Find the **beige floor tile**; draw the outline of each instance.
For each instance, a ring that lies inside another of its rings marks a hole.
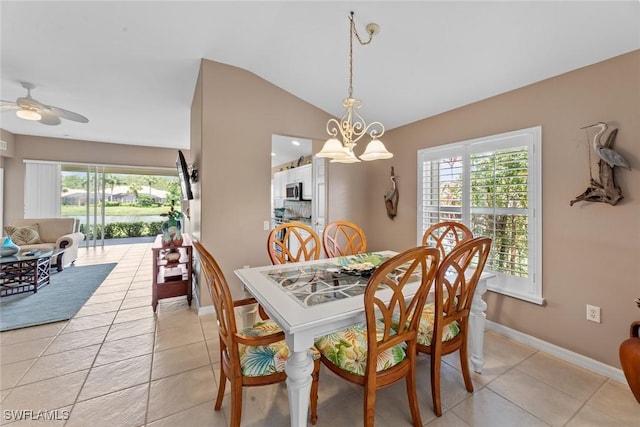
[[[443,362],[441,369],[441,402],[443,411],[448,410],[472,395],[466,389],[461,371]],[[421,410],[425,419],[430,419],[428,414],[433,414],[433,410],[431,388],[430,361],[428,356],[422,356],[418,358],[417,366],[417,377],[418,393],[420,397]],[[472,377],[472,382],[476,391],[481,389],[482,385],[475,382]]]
[[[206,343],[209,354],[210,362],[213,363],[219,363],[220,361],[220,351],[219,340],[216,336],[216,338],[211,340],[207,340]]]
[[[146,318],[144,319],[120,323],[112,325],[106,337],[106,341],[111,341],[134,336],[147,334],[155,332],[155,326],[156,322],[155,318]]]
[[[216,316],[213,314],[208,314],[210,315],[200,316],[201,325],[205,338],[205,340],[218,339],[218,326]]]
[[[90,367],[101,345],[94,345],[44,356],[40,357],[17,384],[21,385],[27,384],[51,378],[86,369]]]
[[[109,302],[118,301],[122,301],[126,295],[127,291],[117,291],[119,292],[106,293],[102,294],[94,295],[89,298],[85,304],[88,305],[92,304]]]
[[[37,359],[35,358],[22,361],[4,365],[0,368],[0,390],[3,390],[14,387],[27,371],[33,364]]]
[[[582,401],[586,400],[600,387],[605,383],[606,377],[595,374],[589,371],[566,362],[544,353],[539,352],[521,363],[515,368],[537,379]]]
[[[248,426],[257,427],[263,425],[261,415],[269,422],[273,421],[273,425],[289,426],[289,407],[285,385],[283,383],[264,387],[246,389],[243,401],[243,425],[245,425],[245,418]],[[363,395],[360,386],[356,391],[337,399],[333,399],[319,407],[316,427],[325,427],[341,426],[358,427],[363,426]],[[375,420],[375,427],[403,427],[408,425],[405,419],[388,421],[376,411]],[[268,399],[260,401],[257,393],[264,391]],[[228,412],[230,401],[227,395],[223,408]]]
[[[566,427],[626,427],[633,425],[631,424],[627,424],[622,421],[600,412],[590,405],[585,405],[566,425]]]
[[[583,404],[583,402],[572,397],[567,394],[517,370],[512,370],[490,383],[487,387],[545,422],[553,426],[562,426],[574,416]]]
[[[126,297],[122,303],[121,308],[123,309],[127,309],[139,307],[151,306],[151,298],[147,297]]]
[[[148,305],[140,307],[127,309],[121,309],[117,314],[114,320],[114,324],[120,323],[147,318],[153,318],[154,316],[153,310],[150,303]]]
[[[152,356],[149,354],[92,368],[83,387],[78,400],[81,401],[93,398],[137,385],[149,382]]]
[[[634,397],[627,385],[609,379],[594,395],[586,404],[601,413],[623,422],[630,426],[636,426],[640,425],[640,406]]]
[[[437,417],[431,420],[425,424],[425,427],[471,427],[471,426],[458,417],[452,412],[445,412],[441,417]],[[492,426],[493,427],[499,427],[499,423],[498,425]]]
[[[214,407],[215,401],[210,401],[195,407],[185,410],[173,415],[148,424],[147,427],[164,427],[187,426],[225,427],[229,425],[222,410],[215,411]]]
[[[148,390],[148,384],[144,384],[119,391],[88,400],[79,402],[74,406],[69,420],[65,427],[111,427],[115,426],[122,427],[138,427],[144,425],[145,421],[145,410],[147,402]]]
[[[155,351],[161,351],[170,348],[189,344],[197,342],[204,341],[204,337],[199,322],[185,325],[176,324],[175,327],[166,329],[158,329],[156,333]]]
[[[121,301],[111,301],[113,302],[98,303],[94,304],[86,305],[73,317],[77,318],[87,316],[88,316],[117,311],[121,305]]]
[[[1,341],[2,345],[9,345],[43,338],[56,336],[66,325],[66,321],[62,322],[59,322],[14,330],[0,333]]]
[[[109,327],[106,326],[96,328],[83,330],[60,335],[56,337],[45,351],[44,355],[52,354],[97,344],[101,344],[104,340]]]
[[[177,301],[177,303],[172,304],[164,300],[160,300],[157,311],[158,327],[159,330],[173,328],[177,325],[200,324],[200,321],[196,312],[190,309],[185,301]]]
[[[74,402],[89,371],[87,370],[75,372],[46,380],[33,383],[13,388],[2,403],[3,410],[31,409],[35,411],[61,408]]]
[[[152,372],[152,380],[176,374],[211,364],[206,344],[203,340],[202,342],[172,348],[162,351],[155,352],[154,356]]]
[[[152,353],[153,349],[153,334],[144,334],[112,341],[108,341],[103,344],[97,357],[94,366],[98,366],[131,358]]]
[[[490,355],[496,359],[503,361],[507,366],[514,366],[523,361],[537,352],[537,350],[491,331],[486,331],[484,337],[484,350],[485,356]]]
[[[131,289],[127,292],[126,296],[131,298],[136,297],[146,297],[151,298],[152,294],[152,291],[151,286],[149,286],[145,288],[137,288]]]
[[[120,280],[112,282],[114,283],[112,284],[101,285],[92,295],[100,295],[110,293],[127,291],[129,288],[129,284],[123,283]]]
[[[549,425],[506,399],[490,390],[485,388],[475,392],[471,396],[464,400],[453,408],[452,412],[465,422],[475,427],[515,426],[522,427],[548,427]]]
[[[97,328],[97,327],[110,325],[113,321],[117,312],[108,312],[99,314],[87,316],[76,318],[71,319],[68,324],[62,332],[62,334],[67,333],[88,329]]]
[[[41,338],[28,341],[5,345],[0,346],[0,364],[3,365],[12,363],[37,357],[44,352],[47,346],[52,342],[54,338],[53,336],[48,336],[50,337]]]
[[[211,366],[207,366],[201,368],[153,381],[151,383],[147,422],[155,421],[212,400],[215,399],[217,390]]]

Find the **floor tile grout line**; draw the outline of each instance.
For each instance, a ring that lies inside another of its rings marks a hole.
[[[72,405],[69,411],[69,418],[65,421],[64,426],[66,426],[71,418],[72,413],[85,386],[98,357],[106,341],[106,339],[110,331],[114,324],[114,322],[117,317],[117,312],[119,312],[119,308],[116,312],[116,314],[112,320],[106,333],[101,343],[99,348],[94,357],[90,365],[89,370],[80,387]],[[123,306],[121,301],[121,303],[119,307]],[[63,330],[69,325],[67,324]]]

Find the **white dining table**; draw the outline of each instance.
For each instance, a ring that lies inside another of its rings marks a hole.
[[[238,269],[234,271],[247,290],[262,306],[269,315],[282,329],[291,352],[285,368],[292,427],[307,426],[310,391],[312,381],[313,359],[308,349],[314,345],[315,338],[365,320],[363,294],[368,278],[344,273],[339,263],[339,257],[295,263]],[[487,304],[481,299],[487,288],[487,282],[493,275],[483,271],[474,295],[469,322],[469,343],[470,361],[474,371],[481,373],[483,365],[483,339]],[[392,251],[377,252],[384,257],[391,257],[397,253]]]

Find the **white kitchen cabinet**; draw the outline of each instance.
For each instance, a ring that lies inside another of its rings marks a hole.
[[[278,200],[286,198],[286,187],[288,176],[288,170],[276,172],[274,174],[274,199]]]
[[[311,164],[305,165],[298,168],[300,175],[300,182],[302,182],[303,199],[307,200],[311,200],[313,195],[312,174],[312,166]]]
[[[313,192],[312,177],[312,165],[309,164],[298,167],[277,172],[274,173],[274,199],[286,199],[286,185],[289,184],[301,182],[302,183],[303,197],[304,200],[311,200]]]

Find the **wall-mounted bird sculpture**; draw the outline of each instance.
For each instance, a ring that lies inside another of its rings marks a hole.
[[[385,206],[387,211],[387,215],[392,221],[397,214],[397,210],[399,197],[399,194],[396,181],[397,177],[394,173],[394,168],[392,165],[390,179],[392,183],[392,188],[385,194],[384,198]]]
[[[613,129],[609,134],[604,144],[601,142],[601,138],[608,128],[606,122],[597,122],[597,123],[581,128],[586,129],[593,127],[599,128],[599,131],[595,134],[591,143],[592,148],[600,160],[598,163],[598,176],[599,180],[594,179],[591,168],[592,168],[591,160],[589,160],[590,186],[580,195],[569,202],[571,206],[579,201],[602,202],[607,203],[613,206],[620,202],[623,198],[621,188],[616,184],[615,180],[614,171],[616,166],[628,169],[632,168],[623,156],[611,148],[615,141],[619,129]],[[587,148],[590,154],[592,150],[587,146]]]
[[[612,149],[608,147],[603,146],[600,141],[601,137],[608,129],[608,125],[604,122],[597,122],[597,123],[586,126],[580,129],[585,129],[593,127],[598,127],[601,129],[593,136],[592,146],[596,154],[611,167],[617,166],[632,170],[629,164],[623,156]]]

